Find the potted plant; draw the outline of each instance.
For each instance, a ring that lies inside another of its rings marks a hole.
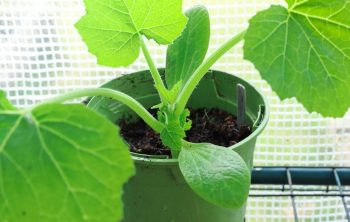
[[[141,49],[151,70],[127,75],[105,84],[103,88],[74,91],[22,110],[16,109],[6,98],[4,93],[0,94],[0,216],[3,221],[112,221],[121,220],[123,215],[122,198],[122,185],[135,173],[132,158],[136,166],[136,174],[125,186],[125,221],[243,221],[245,204],[248,194],[255,141],[268,121],[268,106],[260,93],[245,81],[229,74],[209,70],[227,51],[245,39],[244,54],[246,59],[252,61],[263,77],[282,99],[295,97],[309,110],[333,117],[343,116],[350,106],[350,77],[348,73],[350,65],[350,20],[347,16],[350,7],[345,0],[323,2],[319,0],[287,0],[288,7],[274,6],[259,13],[250,20],[249,28],[230,39],[211,55],[205,59],[209,41],[209,15],[204,7],[195,7],[182,14],[182,0],[137,1],[133,0],[85,0],[87,12],[76,25],[90,52],[96,55],[99,64],[116,67],[129,65],[136,60]],[[231,127],[235,124],[232,115],[238,113],[237,131],[250,127],[253,132],[235,145],[223,141],[226,147],[209,143],[197,143],[186,141],[191,125],[198,126],[196,118],[190,119],[189,107],[214,128],[217,119],[211,119],[206,112],[195,110],[204,107],[228,111],[225,115]],[[170,150],[170,155],[130,154],[117,126],[110,121],[124,121],[124,127],[137,121],[136,114],[158,134],[162,145]],[[169,44],[166,69],[157,69],[147,48],[144,37],[165,45]],[[93,97],[88,108],[80,104],[61,104],[69,100],[86,96]],[[244,93],[247,95],[247,106],[244,106]],[[154,116],[146,109],[156,110]],[[238,103],[236,96],[243,101]],[[236,84],[239,90],[235,92]]]

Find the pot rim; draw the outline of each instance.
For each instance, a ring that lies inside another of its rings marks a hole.
[[[235,75],[233,75],[237,78],[241,81],[252,87],[262,98],[264,102],[263,120],[259,120],[259,115],[260,117],[261,113],[259,113],[257,120],[259,123],[258,127],[254,130],[255,131],[243,140],[233,146],[227,147],[234,150],[235,149],[255,138],[260,134],[261,134],[264,129],[267,125],[269,118],[270,111],[270,107],[267,98],[263,95],[261,91],[247,81]],[[147,165],[158,165],[169,166],[178,165],[178,160],[176,157],[175,159],[171,158],[162,158],[162,156],[155,158],[156,156],[138,154],[133,152],[131,152],[132,158],[135,162],[136,163]],[[226,75],[232,75],[226,72],[224,72],[217,70],[211,70],[213,71],[222,73]],[[141,72],[145,72],[143,71],[139,71]],[[136,72],[134,73],[140,73]]]

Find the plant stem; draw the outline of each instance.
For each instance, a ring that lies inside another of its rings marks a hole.
[[[165,99],[165,96],[160,92],[166,92],[167,90],[159,73],[153,61],[146,45],[142,36],[141,35],[139,36],[141,45],[142,51],[144,55],[151,72],[152,77],[158,89],[159,86],[162,90],[158,90],[158,92],[162,101],[163,104]]]
[[[234,46],[238,44],[239,42],[243,40],[246,30],[238,34],[229,40],[223,45],[218,49],[200,65],[186,83],[182,89],[176,100],[176,109],[175,111],[177,114],[181,114],[185,108],[188,101],[191,95],[196,87],[199,83],[200,81],[208,71],[222,56]]]
[[[126,105],[136,113],[154,130],[159,133],[162,131],[165,126],[160,122],[153,117],[140,103],[133,98],[128,95],[118,91],[110,89],[104,88],[95,88],[93,89],[85,89],[71,92],[54,98],[43,102],[35,106],[36,107],[44,104],[59,103],[67,102],[66,101],[83,97],[101,96],[110,98],[118,101]]]

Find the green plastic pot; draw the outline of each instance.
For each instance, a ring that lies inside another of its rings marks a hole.
[[[153,156],[133,154],[133,158],[136,166],[136,174],[125,186],[123,199],[124,203],[124,222],[240,222],[244,220],[245,206],[238,209],[228,209],[217,206],[205,201],[192,191],[185,181],[180,171],[177,159],[169,159],[165,156]],[[246,118],[253,127],[253,132],[248,138],[229,148],[239,153],[249,167],[253,168],[253,155],[257,136],[262,132],[268,121],[269,106],[262,94],[247,82],[233,75],[217,71],[210,71],[202,80],[189,101],[188,107],[195,108],[219,108],[236,115],[236,84],[240,83],[245,86],[247,94]],[[102,87],[120,90],[136,99],[147,108],[152,107],[160,102],[149,71],[142,71],[121,77],[107,83]],[[90,102],[88,106],[104,115],[114,122],[122,118],[132,121],[137,118],[134,112],[121,103],[107,98],[95,97]],[[163,76],[165,70],[160,70]]]

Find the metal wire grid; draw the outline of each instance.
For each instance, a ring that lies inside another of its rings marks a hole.
[[[257,167],[253,169],[252,180],[252,186],[249,200],[251,204],[260,198],[285,198],[289,200],[289,204],[285,206],[293,213],[288,215],[288,209],[286,212],[287,218],[282,219],[281,221],[293,221],[297,222],[302,221],[345,221],[350,222],[350,200],[350,168],[328,168],[324,167],[318,168],[292,167]],[[303,209],[297,202],[299,197],[303,202],[306,199],[323,198],[320,200],[326,202],[332,200],[336,200],[342,206],[338,206],[338,213],[337,217],[319,218],[322,213],[320,210],[318,214],[306,215],[301,215],[300,213]],[[256,213],[253,218],[249,218],[249,214],[250,210],[248,205],[247,221],[261,221],[267,218],[260,218]],[[270,215],[271,222],[275,215]]]

